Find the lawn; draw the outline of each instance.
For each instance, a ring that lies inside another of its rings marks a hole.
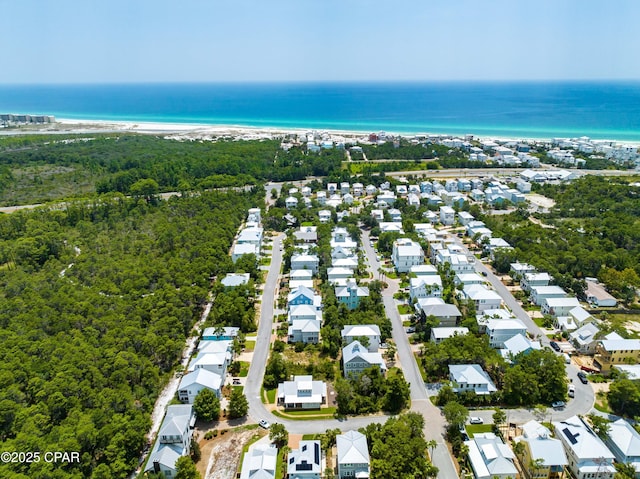
[[[240,370],[239,377],[246,377],[248,374],[250,363],[245,361],[240,361]]]
[[[472,437],[476,434],[481,433],[492,432],[492,428],[493,426],[489,424],[468,424],[470,425],[466,425],[466,430],[470,437]]]
[[[422,377],[423,381],[427,381],[426,373],[423,366],[419,353],[414,353],[414,354],[420,373]]]
[[[254,351],[256,341],[255,340],[251,340],[249,341],[245,340],[244,346],[245,350],[245,352],[250,352]]]
[[[412,310],[410,306],[406,304],[399,304],[398,306],[398,310],[400,314],[411,314],[412,312]]]
[[[329,419],[333,419],[337,409],[336,407],[329,407],[327,408],[323,408],[319,410],[287,410],[283,412],[276,410],[271,412],[276,416],[284,419],[299,420],[308,420]]]
[[[276,400],[276,397],[277,389],[269,389],[271,390],[266,390],[267,399],[269,404],[275,404]]]
[[[319,440],[322,438],[323,434],[304,434],[302,438],[302,440]]]

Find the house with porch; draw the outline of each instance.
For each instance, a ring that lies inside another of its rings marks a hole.
[[[149,456],[145,470],[148,473],[162,473],[167,478],[173,478],[177,474],[175,463],[180,457],[190,455],[191,440],[196,419],[192,406],[189,403],[184,405],[169,405],[159,430],[156,441]]]
[[[255,444],[250,446],[243,459],[241,472],[238,479],[275,479],[278,450],[274,445],[259,444]]]
[[[497,391],[496,386],[486,372],[477,364],[465,364],[461,365],[449,365],[449,377],[453,390],[458,393],[468,391],[474,391],[476,395],[486,395],[491,394]]]
[[[475,479],[512,479],[518,477],[518,470],[515,465],[514,461],[515,455],[511,449],[497,436],[493,433],[475,433],[472,439],[464,442],[468,449],[468,458],[472,468]]]
[[[379,352],[369,352],[368,348],[364,347],[358,340],[354,340],[342,349],[343,367],[343,372],[345,377],[355,377],[359,375],[365,370],[373,366],[377,366],[384,375],[387,370],[386,363]]]
[[[326,403],[327,393],[327,385],[322,381],[314,381],[310,375],[305,375],[301,376],[294,376],[293,380],[283,382],[278,385],[277,396],[277,404],[287,409],[320,409],[322,405]]]
[[[337,462],[337,474],[339,479],[354,479],[352,478],[367,479],[370,477],[370,458],[366,436],[356,430],[351,430],[336,436]]]
[[[349,280],[346,286],[337,286],[335,289],[335,294],[339,303],[344,304],[351,310],[355,309],[359,306],[361,298],[368,297],[369,295],[369,288],[360,286],[358,286],[355,280]]]
[[[523,434],[515,438],[515,443],[523,443],[522,454],[518,458],[522,466],[527,479],[541,478],[539,479],[561,479],[565,477],[565,468],[568,464],[568,462],[562,443],[559,439],[553,438],[551,432],[548,428],[536,421],[532,420],[522,426]]]
[[[200,368],[186,374],[182,377],[177,390],[178,398],[182,403],[193,404],[196,397],[201,390],[206,389],[210,390],[220,397],[220,391],[223,384],[223,379],[219,374],[211,372],[204,368]]]
[[[287,479],[321,479],[323,467],[321,445],[319,440],[303,440],[299,442],[299,447],[290,451],[288,455],[287,468]]]
[[[318,344],[320,336],[321,322],[315,319],[304,319],[302,320],[293,320],[291,324],[288,328],[288,342],[293,343]]]
[[[633,466],[636,472],[636,479],[640,478],[640,435],[631,424],[624,419],[620,418],[614,422],[610,422],[605,443],[614,455],[617,462],[624,464],[629,464]]]

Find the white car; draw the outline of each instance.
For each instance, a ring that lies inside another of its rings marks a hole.
[[[484,420],[480,417],[475,417],[471,416],[469,419],[470,424],[483,424]]]
[[[265,429],[269,429],[270,427],[270,423],[268,421],[264,420],[260,420],[259,425],[261,427]]]

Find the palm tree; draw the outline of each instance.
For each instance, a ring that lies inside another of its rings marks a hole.
[[[437,446],[437,444],[436,440],[432,440],[434,439],[427,441],[426,445],[429,451],[429,456],[432,461],[433,458],[433,452]]]

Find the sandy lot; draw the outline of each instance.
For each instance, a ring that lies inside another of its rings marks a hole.
[[[203,479],[234,479],[238,468],[240,459],[244,445],[248,443],[255,434],[262,436],[267,435],[267,431],[260,429],[248,430],[245,429],[241,430],[230,431],[223,435],[218,435],[216,439],[207,440],[201,439],[199,443],[201,450],[201,460],[197,463],[197,468]]]

